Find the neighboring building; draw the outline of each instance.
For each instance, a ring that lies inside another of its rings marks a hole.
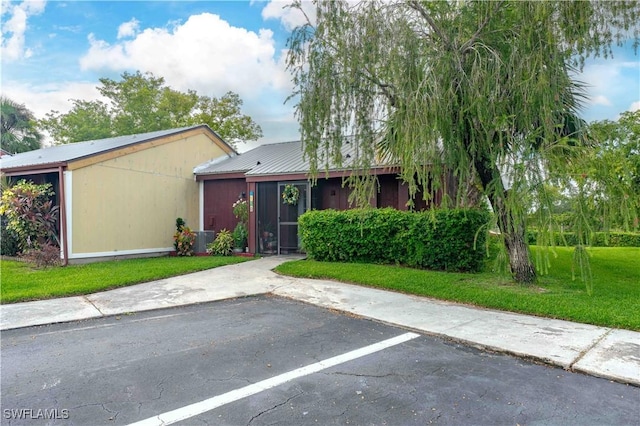
[[[343,144],[342,154],[346,165],[320,172],[315,186],[311,185],[309,179],[310,165],[303,158],[302,143],[298,141],[263,145],[243,154],[220,160],[215,160],[198,166],[194,171],[197,181],[203,183],[203,207],[200,221],[201,229],[218,231],[225,229],[232,231],[238,223],[232,213],[232,204],[241,197],[249,202],[249,249],[250,253],[273,254],[295,253],[300,250],[297,226],[298,217],[310,209],[333,209],[342,210],[350,208],[348,201],[350,189],[343,186],[343,178],[348,177],[350,159],[355,153],[350,143]],[[377,175],[379,186],[377,195],[370,203],[375,207],[391,207],[406,211],[409,194],[408,186],[398,179],[396,167],[380,164],[372,168],[370,172]],[[282,202],[282,193],[287,184],[298,188],[300,196],[297,205],[289,205]],[[428,207],[426,203],[417,195],[415,202],[417,211]],[[449,178],[448,192],[452,194],[456,189]],[[440,201],[439,195],[433,202],[437,205]]]
[[[191,229],[200,230],[202,186],[194,180],[194,166],[205,162],[237,155],[234,150],[206,125],[175,129],[50,147],[2,158],[0,172],[15,181],[23,178],[39,183],[49,182],[53,185],[60,211],[60,236],[62,257],[65,261],[76,262],[126,256],[147,256],[165,254],[173,250],[173,238],[176,218],[182,217]]]

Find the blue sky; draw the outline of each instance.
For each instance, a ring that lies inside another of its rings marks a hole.
[[[100,76],[118,79],[123,72],[148,71],[165,78],[167,84],[178,90],[192,89],[203,95],[220,97],[229,90],[238,93],[244,102],[243,111],[253,117],[263,129],[264,137],[258,142],[265,143],[298,139],[298,127],[294,119],[292,103],[283,104],[292,87],[283,64],[289,30],[302,19],[283,7],[289,2],[282,0],[256,1],[28,1],[9,2],[2,0],[2,47],[1,92],[15,101],[23,103],[40,119],[51,110],[66,112],[71,106],[69,99],[96,99]],[[640,108],[640,58],[629,47],[616,49],[614,59],[597,59],[589,60],[580,78],[591,86],[589,93],[591,99],[584,109],[584,117],[589,121],[599,119],[616,119],[622,111]],[[241,151],[252,145],[239,147]]]

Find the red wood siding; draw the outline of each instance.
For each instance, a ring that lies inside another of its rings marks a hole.
[[[232,211],[232,205],[238,198],[239,194],[244,193],[248,200],[247,184],[244,179],[227,179],[223,180],[208,180],[204,182],[204,230],[213,230],[217,233],[224,228],[232,232],[238,222]]]
[[[342,180],[341,178],[333,178],[325,180],[318,180],[318,188],[312,188],[312,191],[319,191],[319,205],[316,209],[326,209],[345,210],[349,208],[348,198],[350,190],[345,187],[343,188],[341,184]]]
[[[404,208],[404,204],[400,205],[398,197],[398,180],[395,175],[382,175],[378,177],[379,185],[379,191],[377,195],[377,207],[381,208],[390,207],[400,210]]]

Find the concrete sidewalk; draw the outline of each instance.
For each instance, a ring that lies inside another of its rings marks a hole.
[[[520,356],[578,372],[640,386],[640,333],[629,331],[477,308],[420,297],[329,281],[292,278],[275,274],[272,269],[292,257],[269,257],[248,262],[84,296],[4,305],[0,306],[0,330],[80,320],[268,293],[420,331],[426,334],[440,336],[480,348]]]

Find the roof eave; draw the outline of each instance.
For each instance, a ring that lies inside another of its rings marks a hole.
[[[304,174],[310,174],[310,170],[304,170],[290,171],[274,173],[253,173],[249,170],[246,174],[248,178],[249,177],[256,177],[279,176],[297,175]],[[385,174],[383,173],[379,173],[380,171],[384,171],[390,174],[392,173],[396,173],[399,168],[398,166],[386,166],[380,165],[370,167],[369,170],[374,171],[378,174]],[[336,168],[334,169],[327,169],[329,170],[322,169],[317,172],[318,176],[328,173],[333,175],[338,174],[343,174],[351,172],[355,170],[348,168]]]
[[[11,176],[33,174],[37,174],[48,173],[58,171],[60,167],[67,168],[67,161],[62,162],[55,162],[43,164],[33,165],[28,165],[13,167],[4,167],[0,168],[0,172],[4,175]]]
[[[203,173],[199,172],[195,174],[196,181],[216,180],[225,179],[231,179],[240,178],[244,179],[247,175],[247,170],[242,171],[227,171],[223,172]]]

